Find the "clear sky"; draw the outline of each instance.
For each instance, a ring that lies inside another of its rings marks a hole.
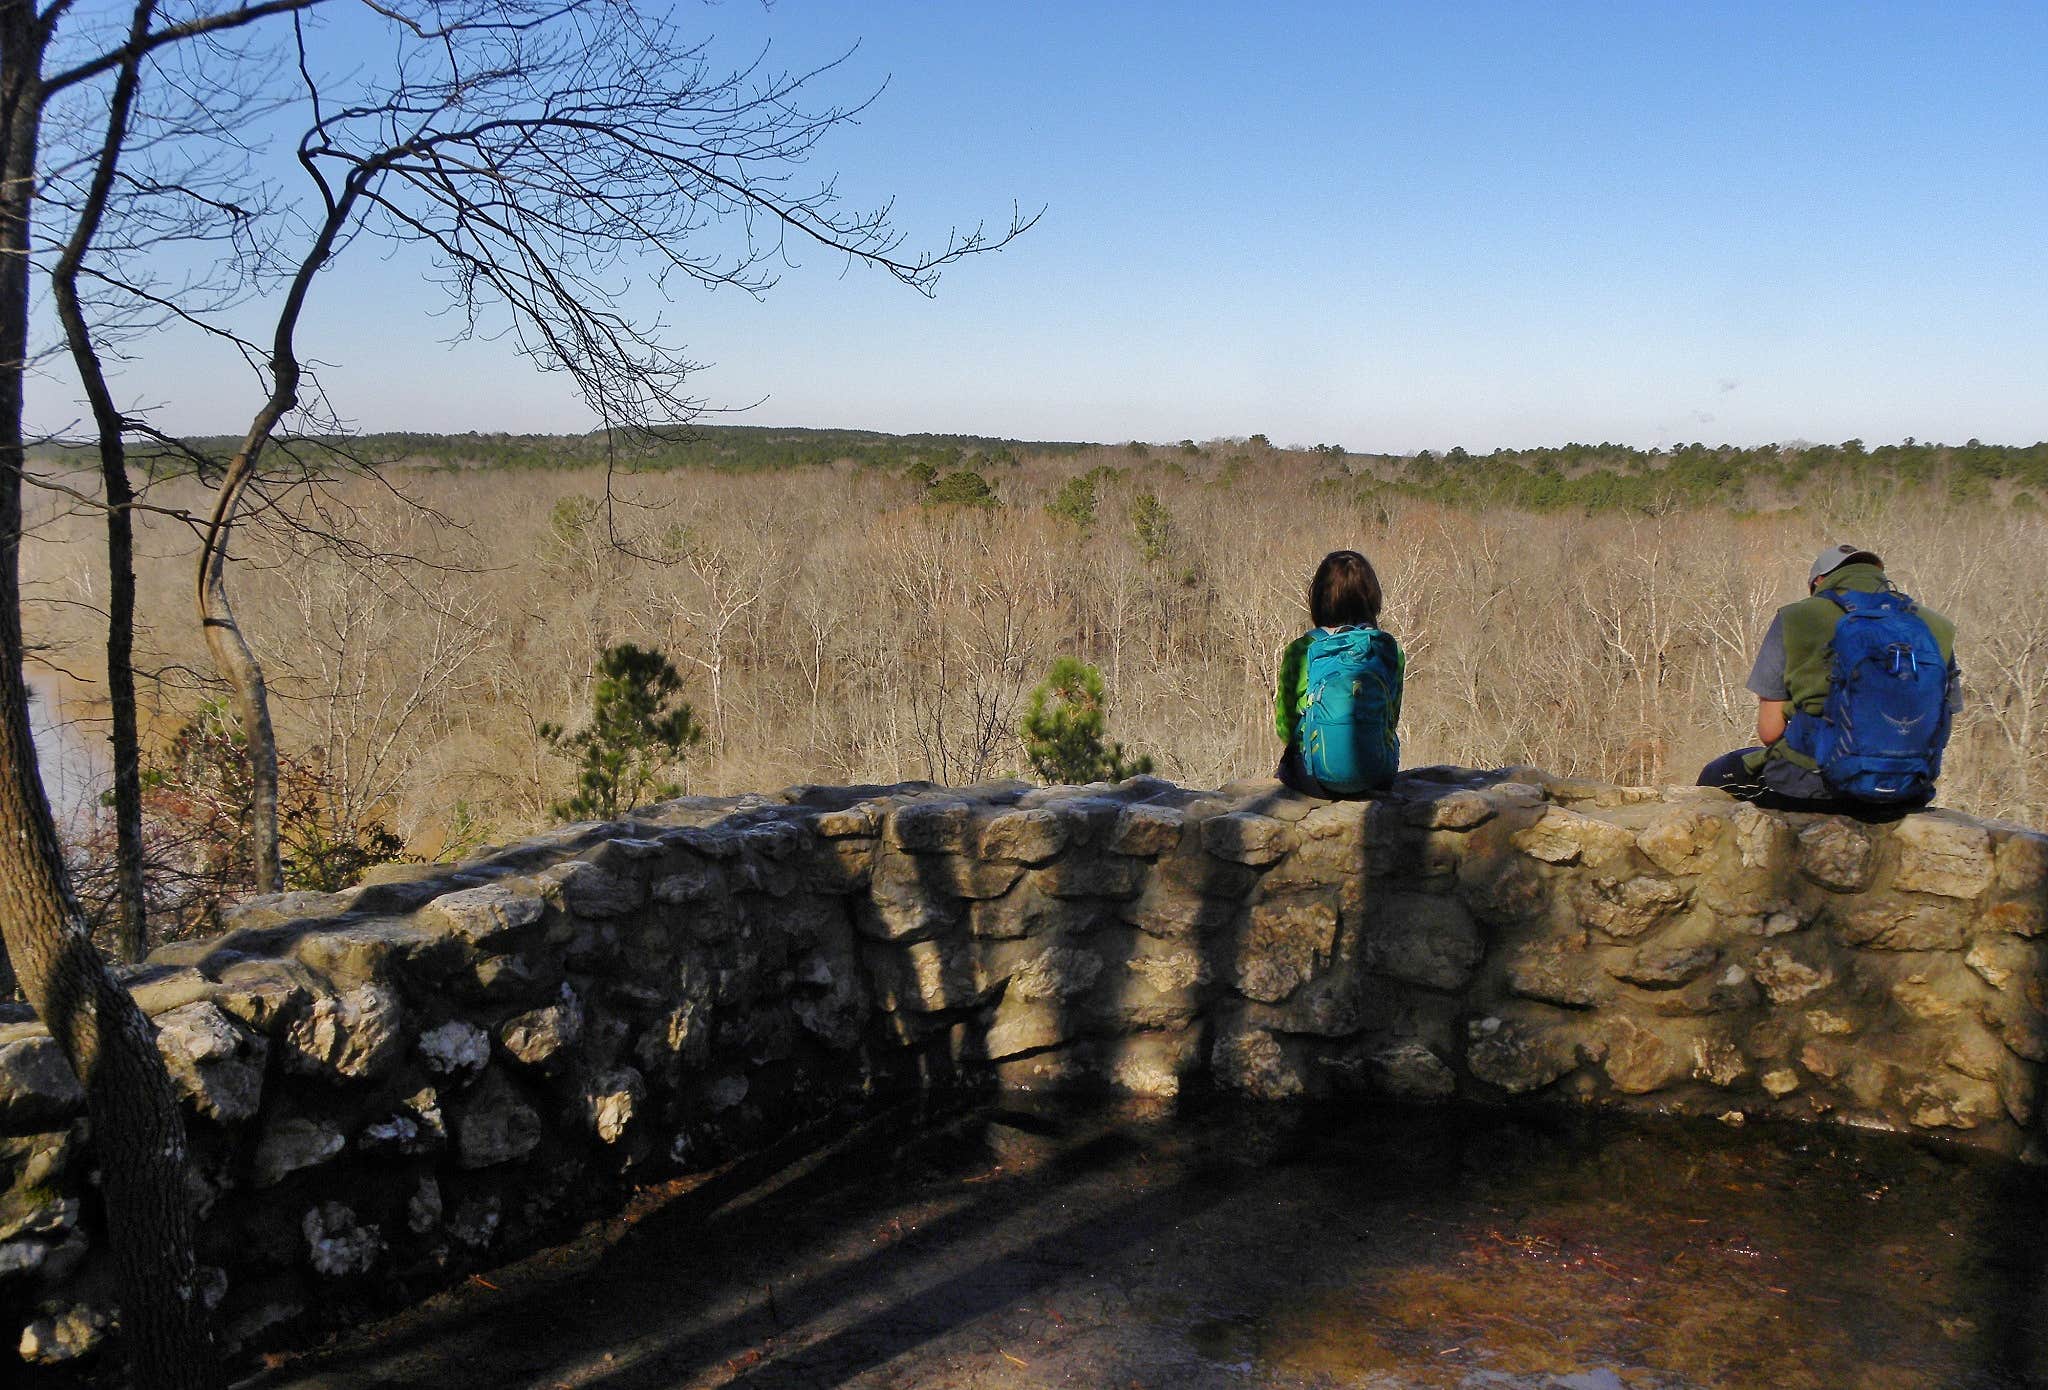
[[[773,64],[798,68],[859,44],[827,90],[847,100],[886,80],[888,89],[859,125],[836,133],[817,159],[856,204],[890,198],[912,241],[941,242],[950,226],[1045,207],[1040,225],[1010,249],[949,271],[934,302],[817,253],[760,302],[735,293],[685,293],[666,315],[704,369],[693,386],[740,422],[1111,440],[1248,435],[1377,451],[1594,441],[2037,440],[2048,424],[2048,4],[1154,4],[728,1],[676,10],[738,64],[768,40]],[[303,337],[361,428],[578,430],[592,422],[565,387],[486,343],[450,350],[414,266],[356,248],[320,283]],[[127,388],[186,430],[238,430],[253,407],[246,380],[169,343],[129,367]],[[37,399],[46,423],[70,408],[52,384]]]

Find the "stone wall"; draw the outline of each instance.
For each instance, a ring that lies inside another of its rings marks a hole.
[[[2048,837],[1935,811],[1883,825],[1757,810],[1712,791],[1608,787],[1540,773],[1422,769],[1374,801],[1318,803],[1261,781],[1198,793],[1152,778],[1089,788],[800,788],[772,797],[676,801],[619,824],[571,827],[453,866],[398,867],[340,895],[287,894],[246,905],[222,937],[164,948],[130,978],[188,1107],[206,1274],[232,1340],[416,1289],[540,1239],[634,1182],[716,1163],[884,1090],[987,1080],[1025,1088],[1103,1086],[1164,1098],[1204,1084],[1271,1099],[1339,1093],[1570,1101],[1737,1119],[1778,1115],[1935,1135],[2038,1161],[2040,1064],[2048,1057],[2041,932],[2048,923]],[[77,1086],[40,1028],[20,1014],[0,1032],[0,1328],[33,1361],[61,1360],[98,1342],[112,1305]]]

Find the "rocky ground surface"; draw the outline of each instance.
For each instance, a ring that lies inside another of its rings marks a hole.
[[[2048,1374],[2048,1254],[2037,1240],[2045,1193],[2038,1173],[1908,1141],[1802,1129],[1478,1110],[1229,1108],[1179,1120],[1128,1107],[1112,1110],[986,1108],[947,1115],[891,1110],[817,1143],[656,1191],[562,1247],[486,1272],[402,1315],[256,1373],[246,1390],[358,1390],[469,1385],[535,1390],[680,1390],[698,1387],[1453,1387],[1501,1390],[1674,1390],[1686,1386],[2018,1388]]]

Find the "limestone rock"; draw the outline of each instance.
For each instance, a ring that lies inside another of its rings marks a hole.
[[[1173,808],[1143,804],[1125,806],[1120,812],[1106,846],[1111,852],[1138,857],[1152,857],[1173,849],[1180,843],[1185,823],[1185,814]]]
[[[811,825],[816,834],[822,838],[833,839],[874,836],[878,833],[879,823],[875,807],[870,803],[862,803],[845,809],[821,812],[812,818]]]
[[[1455,897],[1406,893],[1386,895],[1368,904],[1362,958],[1367,969],[1405,982],[1442,990],[1457,990],[1467,983],[1485,951],[1477,926],[1463,905]]]
[[[587,918],[614,918],[636,911],[647,901],[647,886],[641,878],[609,870],[587,862],[573,861],[540,872],[533,877],[544,894],[558,897],[563,910],[575,916]]]
[[[423,1175],[407,1204],[407,1228],[415,1235],[426,1236],[440,1225],[445,1211],[440,1186],[433,1175]]]
[[[1828,988],[1834,983],[1833,971],[1824,965],[1817,967],[1806,963],[1788,951],[1772,948],[1759,951],[1754,963],[1753,974],[1773,1004],[1782,1005],[1796,1003]]]
[[[1066,847],[1069,837],[1068,822],[1058,813],[1050,809],[1036,808],[1006,811],[990,819],[983,825],[980,840],[980,853],[984,858],[1038,864],[1053,858]]]
[[[1615,1089],[1625,1094],[1643,1094],[1658,1090],[1688,1076],[1691,1070],[1691,1058],[1664,1038],[1660,1033],[1623,1014],[1604,1030],[1606,1053],[1602,1064]]]
[[[1444,1099],[1455,1094],[1457,1079],[1451,1067],[1431,1049],[1420,1041],[1410,1039],[1392,1043],[1366,1055],[1365,1062],[1367,1071],[1378,1090],[1394,1097],[1413,1100]]]
[[[1904,817],[1895,825],[1891,838],[1899,850],[1899,866],[1893,881],[1894,888],[1962,899],[1975,899],[1993,882],[1994,866],[1990,836],[1982,826],[1944,812],[1922,812]]]
[[[1798,835],[1799,865],[1802,873],[1816,884],[1835,891],[1849,893],[1860,892],[1869,886],[1874,869],[1874,843],[1865,831],[1837,817],[1824,817],[1806,826]]]
[[[0,1044],[0,1121],[8,1131],[21,1132],[54,1126],[84,1108],[85,1097],[82,1087],[53,1039],[45,1035],[34,1034]]]
[[[1212,1049],[1211,1065],[1217,1084],[1261,1100],[1286,1099],[1304,1094],[1307,1089],[1305,1080],[1280,1043],[1270,1032],[1254,1029],[1222,1033]]]
[[[1578,1065],[1577,1043],[1560,1027],[1527,1020],[1487,1016],[1471,1020],[1467,1026],[1466,1064],[1477,1078],[1514,1095],[1547,1087]]]
[[[1233,812],[1211,817],[1202,824],[1203,845],[1208,853],[1226,861],[1256,866],[1275,862],[1291,848],[1296,833],[1283,821],[1267,816],[1245,812]]]
[[[1007,993],[1021,1000],[1030,1002],[1069,999],[1082,995],[1093,989],[1103,970],[1103,959],[1094,951],[1065,947],[1051,947],[1032,956],[1010,976]]]
[[[269,1040],[231,1018],[214,1003],[201,1000],[156,1016],[157,1045],[176,1089],[204,1116],[229,1124],[249,1119],[258,1112],[269,1049]]]
[[[1700,1034],[1692,1038],[1691,1049],[1692,1062],[1691,1077],[1725,1089],[1734,1087],[1748,1078],[1750,1071],[1749,1061],[1733,1040],[1723,1036]]]
[[[1534,824],[1514,833],[1511,839],[1516,848],[1537,859],[1554,864],[1620,860],[1634,845],[1635,837],[1627,828],[1604,820],[1553,806],[1547,808]]]
[[[1970,999],[1964,988],[1970,983],[1968,976],[1953,971],[1933,973],[1922,970],[1893,981],[1890,992],[1894,1001],[1904,1014],[1924,1022],[1938,1022],[1956,1018],[1965,1013]]]
[[[2037,898],[2048,892],[2048,835],[2025,830],[2013,830],[2000,840],[1995,852],[1996,876],[1999,887],[2005,891]]]
[[[1233,966],[1235,987],[1248,998],[1268,1003],[1280,1002],[1327,963],[1337,935],[1338,911],[1326,895],[1268,901],[1253,908],[1239,942]]]
[[[36,1365],[55,1365],[76,1360],[98,1349],[105,1339],[114,1319],[107,1311],[79,1303],[53,1315],[35,1318],[24,1328],[17,1350],[22,1360]]]
[[[2013,937],[1992,936],[1980,938],[1973,943],[1964,958],[1967,966],[1993,988],[2004,990],[2018,981],[2040,978],[2044,972],[2044,956],[2040,945]]]
[[[540,921],[547,907],[543,898],[531,885],[515,886],[504,883],[490,883],[442,895],[421,910],[418,919],[423,926],[452,933],[477,946],[502,949],[517,940],[522,932]]]
[[[366,1273],[376,1264],[384,1249],[378,1226],[360,1223],[353,1209],[341,1202],[327,1202],[307,1210],[301,1224],[311,1266],[320,1274],[336,1277]]]
[[[863,954],[876,990],[876,1001],[884,1010],[928,1013],[969,1006],[981,1001],[986,991],[979,978],[973,953],[965,943],[956,941],[922,941],[899,945],[869,945]]]
[[[1611,998],[1616,991],[1594,964],[1587,950],[1584,933],[1565,936],[1540,938],[1517,949],[1507,960],[1506,981],[1509,992],[1524,998],[1577,1009],[1593,1008]]]
[[[1879,895],[1831,903],[1828,917],[1842,941],[1875,950],[1917,951],[1962,949],[1969,939],[1969,910],[1939,898],[1910,899]]]
[[[1484,795],[1474,790],[1459,789],[1438,797],[1410,803],[1403,808],[1402,817],[1408,824],[1434,829],[1465,831],[1473,829],[1491,819],[1498,812],[1495,804]]]
[[[624,1135],[645,1099],[645,1087],[641,1074],[629,1066],[602,1072],[592,1078],[583,1096],[583,1106],[599,1139],[606,1144],[616,1144]]]
[[[1611,968],[1609,972],[1617,978],[1646,989],[1671,989],[1687,983],[1710,969],[1718,958],[1718,952],[1710,946],[1697,945],[1665,948],[1646,946],[1637,949],[1626,963]]]
[[[406,1048],[402,1007],[396,993],[385,985],[365,984],[337,995],[316,996],[307,1012],[291,1024],[280,1043],[286,1069],[336,1082],[370,1081],[385,1075],[402,1057]]]
[[[1701,873],[1709,865],[1713,848],[1723,833],[1726,824],[1721,818],[1704,814],[1695,808],[1681,805],[1667,810],[1636,836],[1637,847],[1664,873],[1676,876]]]
[[[1632,939],[1666,923],[1685,907],[1691,897],[1687,888],[1655,878],[1639,876],[1620,881],[1605,877],[1577,878],[1572,885],[1569,901],[1578,921],[1619,939]]]
[[[448,1221],[449,1234],[460,1243],[473,1249],[481,1249],[489,1246],[499,1230],[502,1217],[502,1202],[497,1196],[479,1196],[466,1199],[458,1205],[454,1214]]]
[[[499,1028],[499,1040],[509,1054],[530,1066],[547,1066],[581,1037],[585,1022],[585,1014],[581,1001],[572,987],[564,982],[556,1003],[515,1016]]]
[[[1901,1088],[1899,1100],[1915,1128],[1972,1130],[2001,1116],[2004,1108],[1996,1086],[1988,1082],[1962,1076],[1942,1075],[1910,1083]]]
[[[539,1115],[521,1098],[517,1090],[497,1070],[491,1070],[456,1103],[454,1125],[458,1162],[463,1169],[479,1169],[525,1158],[539,1145],[543,1131]]]
[[[267,1126],[258,1145],[254,1162],[256,1183],[260,1188],[275,1185],[294,1172],[323,1165],[339,1155],[346,1146],[345,1136],[331,1123],[311,1118],[296,1117],[277,1120]]]
[[[896,848],[916,853],[955,852],[966,850],[973,817],[972,808],[968,802],[959,800],[944,800],[929,802],[916,802],[898,807],[888,818],[885,837]]]
[[[1041,892],[1056,898],[1091,898],[1126,899],[1136,896],[1144,886],[1147,866],[1135,859],[1119,856],[1071,855],[1034,870],[1034,878]]]
[[[1789,862],[1797,847],[1797,837],[1783,820],[1750,804],[1738,805],[1732,817],[1738,861],[1740,868],[1774,873]]]
[[[1764,1072],[1760,1078],[1760,1083],[1768,1094],[1775,1099],[1781,1099],[1799,1089],[1801,1083],[1796,1069],[1788,1067],[1779,1067]]]
[[[490,1058],[490,1036],[484,1029],[460,1019],[454,1019],[420,1034],[415,1044],[415,1050],[430,1072],[444,1077],[465,1078],[481,1072]]]

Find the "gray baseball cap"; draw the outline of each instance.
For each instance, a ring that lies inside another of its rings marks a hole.
[[[1821,552],[1814,562],[1810,571],[1809,580],[1810,585],[1846,564],[1859,561],[1882,566],[1882,559],[1872,551],[1844,543],[1832,546]]]

